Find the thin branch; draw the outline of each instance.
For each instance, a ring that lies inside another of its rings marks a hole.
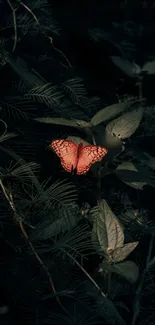
[[[113,313],[115,310],[117,319],[117,324],[122,325],[126,325],[126,324],[117,311],[116,307],[115,306],[111,300],[108,300],[110,299],[106,296],[107,295],[103,293],[101,289],[95,281],[82,266],[83,265],[80,265],[78,261],[70,254],[66,252],[67,256],[80,268],[87,277],[96,288],[97,289],[99,294],[101,294],[101,296],[105,299],[105,305],[107,301],[109,305],[111,302],[111,306],[113,310]],[[106,304],[105,307],[106,309]]]
[[[22,5],[20,6],[22,6],[31,14],[33,18],[36,22],[36,23],[39,27],[42,33],[50,40],[50,44],[51,44],[54,50],[61,54],[68,64],[68,66],[72,67],[71,63],[70,62],[61,50],[60,50],[54,46],[52,37],[49,37],[44,31],[43,33],[40,27],[40,24],[38,19],[32,10],[26,5],[21,1],[18,2]]]
[[[39,25],[40,25],[38,20],[36,16],[30,8],[21,1],[18,2],[32,15],[38,26]]]
[[[150,261],[152,252],[154,237],[152,236],[150,240],[150,243],[147,257],[146,261],[146,265],[144,270],[141,276],[140,283],[139,281],[138,287],[136,293],[135,299],[133,305],[134,310],[133,311],[132,325],[135,325],[137,321],[138,315],[139,317],[140,307],[140,302],[142,294],[142,290],[146,274],[147,273],[150,266]]]
[[[11,0],[7,0],[7,2],[12,11],[13,20],[14,30],[14,42],[12,52],[14,52],[17,44],[17,29],[16,14],[17,8],[15,9],[12,5],[10,1]]]
[[[52,37],[47,36],[50,41],[50,44],[52,44],[54,50],[61,54],[64,58],[68,64],[68,66],[72,67],[72,66],[70,62],[61,50],[60,50],[54,46]]]
[[[103,293],[98,285],[94,280],[87,272],[79,263],[73,256],[68,253],[66,253],[69,258],[73,260],[71,261],[75,261],[74,262],[83,272],[89,279],[91,282],[101,294],[105,299],[106,297],[107,296]]]
[[[32,250],[37,260],[40,264],[41,266],[44,270],[48,278],[53,292],[56,297],[57,300],[62,309],[66,312],[67,312],[63,306],[62,305],[57,295],[53,281],[51,276],[49,272],[47,267],[46,267],[41,259],[37,253],[33,245],[30,241],[28,237],[28,235],[23,225],[22,219],[18,213],[17,211],[14,203],[12,194],[7,193],[7,191],[3,184],[2,180],[0,180],[0,185],[2,189],[3,193],[11,208],[12,209],[15,220],[18,222],[19,226],[24,237],[28,243]]]

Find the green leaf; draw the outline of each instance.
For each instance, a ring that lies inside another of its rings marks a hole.
[[[72,120],[67,119],[63,118],[51,117],[42,117],[38,118],[35,118],[34,120],[42,123],[49,124],[63,125],[68,126],[74,127],[79,129],[80,128],[86,128],[91,127],[91,124],[85,121],[81,120],[74,119]]]
[[[136,63],[132,62],[132,63],[129,61],[122,58],[118,56],[111,56],[111,58],[114,64],[119,68],[128,76],[132,78],[136,78],[139,74],[141,71],[141,69]]]
[[[132,110],[132,111],[125,114],[112,121],[108,124],[106,128],[106,132],[119,138],[122,139],[128,138],[135,132],[139,125],[143,116],[144,107],[139,107],[139,108]]]
[[[116,176],[122,181],[126,184],[136,189],[143,190],[143,186],[147,184],[146,176],[142,173],[138,171],[138,170],[132,162],[128,161],[126,162],[124,162],[116,168]]]
[[[116,116],[122,112],[129,106],[129,102],[125,101],[127,102],[119,103],[117,103],[106,107],[100,110],[95,114],[91,120],[92,125],[95,126],[104,122]]]
[[[112,253],[111,251],[109,255],[112,262],[116,263],[124,260],[137,246],[139,242],[131,242],[133,243],[128,243],[124,245],[122,246],[124,247],[119,247],[114,250],[113,251]]]
[[[99,209],[94,222],[92,232],[92,241],[95,243],[96,240],[100,247],[100,252],[102,249],[106,255],[108,251],[109,250],[113,250],[123,245],[124,241],[124,233],[122,227],[114,214],[105,200],[101,200],[98,204]]]
[[[147,74],[152,75],[153,74],[154,76],[155,72],[155,60],[147,62],[146,62],[142,68],[142,72],[146,72]]]
[[[132,261],[127,261],[111,266],[111,271],[121,275],[125,278],[132,284],[134,284],[137,280],[139,276],[139,269],[137,265]]]
[[[89,145],[91,144],[82,138],[74,136],[68,136],[66,140],[72,141],[76,144],[79,145],[77,144],[83,143],[84,146]]]

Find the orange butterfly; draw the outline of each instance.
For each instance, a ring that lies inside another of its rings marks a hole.
[[[62,167],[68,172],[71,172],[76,169],[76,173],[79,175],[87,173],[91,166],[91,165],[100,160],[107,154],[108,150],[99,146],[91,145],[83,146],[82,142],[78,145],[77,145],[73,142],[68,140],[58,139],[57,140],[53,140],[50,146],[60,158]]]

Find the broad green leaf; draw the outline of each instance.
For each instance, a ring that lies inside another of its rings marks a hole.
[[[123,150],[124,150],[124,148],[122,140],[106,132],[105,132],[101,134],[97,137],[94,138],[97,139],[97,143],[98,143],[103,146],[107,148],[109,148],[109,153],[110,155],[112,151],[112,158],[116,156],[118,154]]]
[[[106,107],[100,110],[95,114],[91,120],[92,125],[95,126],[104,122],[116,116],[125,110],[129,105],[128,101],[123,103],[117,103]]]
[[[78,145],[78,144],[83,143],[84,146],[89,145],[91,144],[89,143],[83,139],[79,137],[73,136],[68,136],[66,140],[73,141],[74,143]]]
[[[139,276],[139,269],[137,265],[132,261],[124,261],[126,262],[119,263],[111,266],[111,271],[121,275],[125,278],[132,284],[134,284],[137,280]]]
[[[138,127],[140,123],[143,116],[144,107],[140,107],[139,108],[132,110],[132,111],[125,114],[112,121],[107,125],[106,129],[107,133],[109,133],[121,139],[129,138],[136,130]]]
[[[103,276],[105,271],[112,272],[114,272],[126,278],[129,282],[133,284],[134,283],[137,281],[139,274],[139,269],[137,265],[134,262],[130,261],[126,261],[119,263],[113,264],[109,264],[107,260],[105,259],[101,262],[103,263],[100,263],[98,272],[102,275],[103,273]]]
[[[110,255],[112,262],[116,263],[124,260],[137,246],[139,242],[131,242],[133,243],[128,243],[123,246],[124,247],[119,247],[114,250],[114,251],[110,253]]]
[[[128,76],[132,78],[135,78],[140,74],[141,70],[141,69],[136,63],[132,62],[132,63],[129,61],[122,58],[118,56],[111,56],[111,58],[114,64],[119,68]]]
[[[133,163],[128,161],[127,161],[118,166],[115,172],[116,172],[116,176],[122,181],[126,184],[136,189],[142,190],[144,185],[148,184],[147,183],[146,178],[143,173],[140,173]]]
[[[103,250],[107,255],[107,250],[113,250],[123,245],[124,241],[124,233],[122,227],[114,214],[105,200],[101,200],[98,204],[99,210],[97,215],[96,213],[96,217],[93,225],[92,236],[92,240],[96,240],[99,244],[102,251]]]
[[[80,128],[84,128],[88,127],[87,128],[91,126],[91,124],[85,121],[81,120],[77,120],[75,119],[71,120],[63,118],[51,117],[39,117],[41,118],[36,118],[33,120],[43,123],[48,124],[52,124],[63,125],[73,127]]]
[[[152,75],[153,74],[154,76],[155,72],[155,60],[147,62],[146,62],[142,68],[142,72],[146,72],[147,74]]]

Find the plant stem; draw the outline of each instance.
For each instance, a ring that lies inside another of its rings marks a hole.
[[[62,305],[59,298],[57,296],[55,288],[51,275],[48,270],[48,269],[43,262],[40,257],[37,253],[33,245],[30,240],[29,241],[28,235],[25,229],[23,224],[22,219],[19,214],[18,214],[14,203],[12,194],[8,194],[6,189],[4,185],[3,184],[2,180],[0,180],[0,185],[2,189],[3,193],[11,208],[13,212],[15,220],[18,222],[19,226],[24,237],[28,243],[37,260],[41,266],[44,270],[49,280],[49,282],[51,286],[53,292],[56,297],[57,300],[62,309],[68,314],[68,313],[64,307]]]
[[[54,46],[52,37],[51,37],[45,34],[47,33],[43,32],[40,26],[39,20],[38,19],[32,10],[26,5],[21,1],[19,1],[20,5],[24,7],[33,17],[33,18],[40,29],[40,30],[45,36],[46,37],[50,40],[50,44],[51,44],[54,50],[61,54],[66,61],[69,67],[73,67],[72,66],[70,62],[67,58],[63,52]]]
[[[150,243],[147,257],[146,261],[146,265],[144,270],[141,276],[141,278],[139,282],[138,288],[137,289],[135,298],[133,304],[133,316],[131,325],[135,325],[140,312],[140,302],[142,294],[142,290],[146,274],[149,268],[150,264],[150,260],[152,252],[153,243],[154,239],[153,235],[150,240]]]
[[[74,261],[74,262],[83,272],[89,279],[93,285],[94,285],[104,298],[106,298],[106,295],[103,293],[98,285],[94,280],[82,266],[73,256],[68,253],[67,252],[67,256]]]
[[[16,10],[18,10],[14,8],[10,1],[11,0],[7,0],[7,2],[10,7],[12,11],[13,20],[14,32],[14,42],[12,52],[14,52],[17,44],[17,30],[16,15]]]

